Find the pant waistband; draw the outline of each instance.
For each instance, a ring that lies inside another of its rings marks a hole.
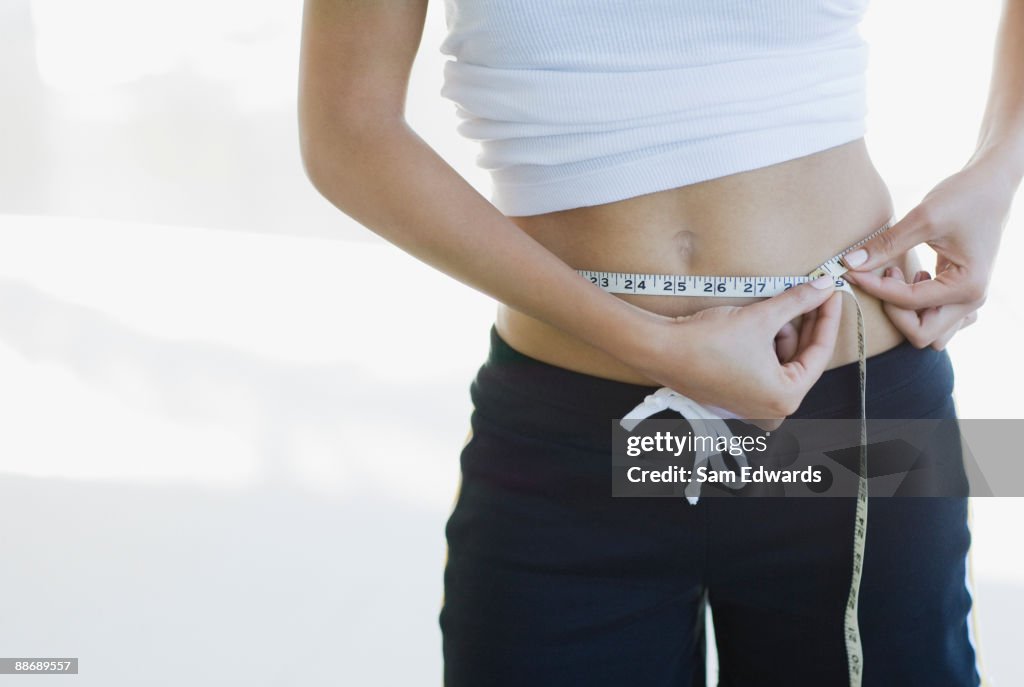
[[[553,365],[525,355],[505,342],[492,324],[490,331],[490,351],[471,384],[471,397],[477,410],[509,427],[546,425],[562,434],[599,432],[603,438],[611,420],[618,419],[660,387],[635,384],[598,377]],[[948,354],[930,348],[918,349],[906,342],[867,359],[867,401],[869,418],[893,418],[918,417],[923,403],[939,404],[952,393],[953,373]],[[857,366],[855,362],[825,371],[808,392],[793,418],[860,418]]]

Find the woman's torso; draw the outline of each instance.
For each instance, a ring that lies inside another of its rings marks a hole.
[[[457,104],[461,133],[482,143],[478,163],[492,173],[494,205],[573,268],[604,271],[704,275],[803,275],[885,223],[893,213],[891,198],[864,145],[868,48],[858,31],[868,0],[776,0],[756,5],[742,0],[656,1],[639,3],[555,0],[445,0],[449,33],[440,49],[454,59],[446,63],[443,94]],[[501,305],[496,327],[509,344],[532,357],[571,369],[626,381],[651,383],[611,357],[550,326]],[[869,355],[887,350],[902,340],[877,301],[862,294]],[[735,300],[656,296],[621,296],[641,307],[667,315],[685,315],[713,305],[742,303]],[[845,296],[843,327],[832,363],[834,367],[857,359],[854,304]],[[915,265],[899,264],[911,275]]]
[[[892,217],[893,207],[889,191],[871,161],[862,138],[858,140],[774,165],[610,203],[537,215],[510,218],[520,227],[575,269],[622,272],[710,275],[803,275],[884,224]],[[607,354],[566,333],[500,304],[496,327],[507,343],[525,354],[548,363],[597,376],[644,384],[655,383]],[[753,300],[692,297],[617,295],[642,308],[668,316],[687,315],[714,305],[742,305]],[[904,338],[887,318],[878,300],[857,291],[864,312],[868,356],[897,346]],[[829,368],[857,360],[855,309],[850,298],[844,295],[844,312],[838,341]],[[919,268],[911,255],[893,263],[910,276]]]

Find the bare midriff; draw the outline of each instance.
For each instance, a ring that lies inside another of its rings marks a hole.
[[[893,203],[887,187],[871,161],[862,139],[768,167],[605,204],[510,219],[574,269],[660,274],[754,276],[805,275],[831,257],[877,229],[893,216]],[[541,321],[499,303],[496,327],[503,340],[522,353],[554,365],[600,377],[655,386],[654,382],[607,353]],[[616,295],[637,306],[665,316],[687,315],[715,305],[743,305],[756,299],[661,296]],[[877,299],[857,290],[864,315],[868,357],[888,350],[904,341]],[[830,368],[857,361],[856,309],[850,296],[843,295],[843,317]],[[912,276],[919,268],[912,253],[890,263]]]

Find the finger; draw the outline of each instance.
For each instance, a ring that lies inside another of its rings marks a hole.
[[[835,286],[834,279],[828,275],[790,288],[780,294],[756,303],[746,306],[751,311],[765,318],[767,322],[776,332],[786,323],[817,308],[828,299],[834,291]]]
[[[961,328],[960,324],[958,323],[938,337],[937,339],[930,344],[930,347],[939,351],[944,350],[948,343]]]
[[[916,311],[897,307],[883,301],[882,303],[883,309],[889,319],[893,324],[907,340],[912,342],[918,340],[919,331],[921,326],[920,321],[920,317]]]
[[[889,303],[883,303],[884,310],[894,324],[912,344],[919,348],[929,346],[941,351],[961,326],[963,319],[954,323],[947,328],[945,323],[957,317],[959,310],[956,306],[945,306],[925,309],[918,311],[898,308]],[[885,269],[883,276],[896,279],[904,279],[902,271],[896,266]],[[925,270],[919,270],[914,275],[913,282],[917,283],[930,279],[931,275]]]
[[[899,308],[889,303],[882,301],[884,311],[900,332],[909,340],[912,336],[916,339],[921,326],[919,313],[911,309]],[[884,270],[883,277],[903,280],[904,276],[898,267],[889,267]],[[924,271],[918,271],[914,278],[915,282],[919,281]]]
[[[950,330],[938,339],[930,344],[930,348],[939,351],[944,350],[959,328],[957,327]]]
[[[861,271],[872,270],[901,255],[923,242],[925,225],[919,210],[915,208],[901,220],[860,247],[843,255],[843,262],[849,269]]]
[[[939,338],[931,344],[931,347],[937,350],[943,350],[952,338],[961,330],[976,322],[978,317],[976,309],[961,319],[959,323],[955,325]]]
[[[890,320],[912,345],[918,348],[923,348],[937,342],[951,330],[954,334],[960,327],[961,320],[969,314],[972,306],[956,305],[944,306],[917,311],[901,309],[883,302],[883,308]]]
[[[919,313],[921,321],[921,330],[925,337],[934,341],[939,339],[948,331],[957,332],[963,320],[973,310],[973,306],[953,305],[927,310]]]
[[[935,277],[909,284],[901,277],[887,277],[868,272],[849,272],[844,275],[852,283],[870,295],[905,309],[917,310],[951,304],[969,303],[973,300],[974,290],[959,277],[962,273],[958,270],[949,270]]]
[[[784,363],[791,359],[798,349],[798,345],[799,333],[797,329],[791,322],[787,322],[782,328],[776,336],[774,341],[776,353],[780,362]]]
[[[797,383],[804,389],[809,388],[811,384],[821,376],[832,357],[838,333],[842,312],[841,293],[833,293],[819,309],[811,334],[805,346],[801,347],[790,361],[781,367],[785,375],[791,382]]]
[[[799,329],[799,337],[797,350],[801,350],[809,346],[813,338],[814,327],[817,320],[820,309],[820,307],[802,316]],[[789,359],[793,359],[791,355]]]

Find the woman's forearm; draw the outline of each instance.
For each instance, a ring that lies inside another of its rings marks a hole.
[[[402,120],[363,121],[308,123],[302,151],[308,176],[322,195],[346,214],[411,255],[511,307],[569,333],[628,363],[646,354],[641,350],[648,338],[644,332],[658,317],[596,288],[502,214],[454,170]]]
[[[1001,166],[1015,188],[1019,185],[1024,175],[1024,0],[1004,0],[996,41],[988,99],[979,135],[977,157],[993,157],[999,160]]]

